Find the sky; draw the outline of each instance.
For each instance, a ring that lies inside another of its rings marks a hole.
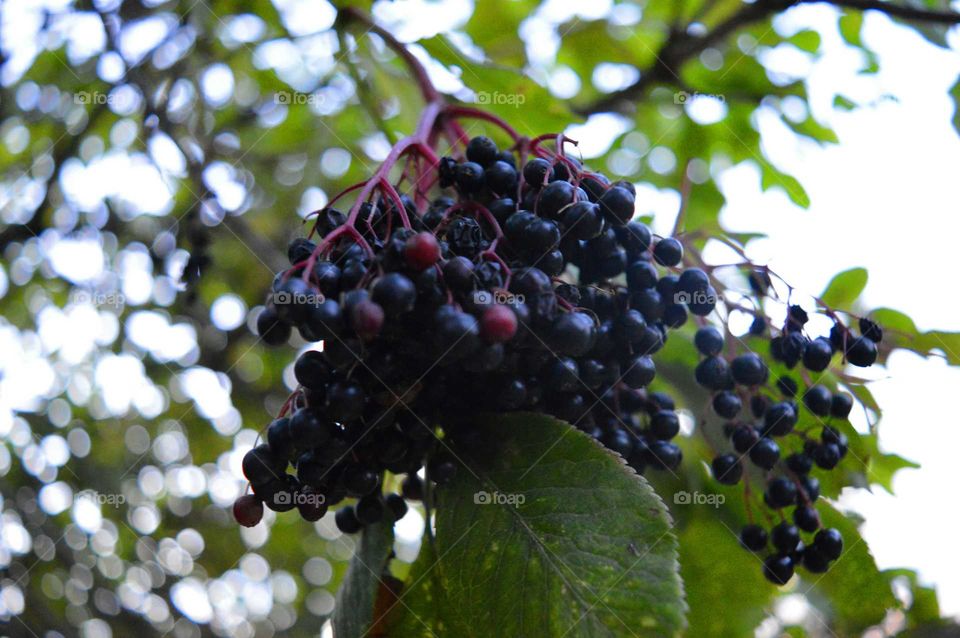
[[[822,33],[821,57],[813,63],[791,56],[771,55],[764,63],[781,72],[806,75],[813,115],[836,130],[838,145],[797,144],[775,117],[758,114],[765,155],[782,170],[798,177],[810,196],[809,210],[796,209],[782,191],[761,192],[757,169],[746,164],[725,171],[718,179],[727,201],[720,220],[728,230],[762,232],[769,238],[752,243],[748,252],[755,262],[768,264],[803,292],[818,294],[836,271],[864,265],[871,274],[863,299],[865,307],[889,306],[907,311],[922,329],[960,330],[960,297],[951,278],[958,272],[954,259],[958,222],[957,169],[960,165],[960,139],[951,124],[955,109],[947,94],[960,72],[960,37],[954,28],[951,52],[937,48],[883,16],[868,13],[862,36],[881,61],[878,75],[858,77],[861,59],[841,42],[831,8],[807,5],[793,10],[776,27],[787,32],[813,26]],[[854,489],[842,497],[842,505],[865,515],[863,532],[881,568],[906,567],[918,569],[923,582],[937,586],[943,612],[960,617],[960,572],[955,564],[956,516],[953,509],[960,430],[953,396],[960,384],[960,371],[937,361],[898,351],[883,371],[871,371],[873,392],[885,412],[880,428],[881,447],[922,464],[922,470],[903,470],[893,484],[897,496]],[[0,360],[28,362],[27,373],[3,380],[0,407],[28,408],[3,404],[3,396],[22,398],[40,396],[51,383],[51,372],[37,362],[40,352],[58,350],[66,361],[81,361],[98,344],[112,343],[121,327],[110,323],[109,314],[78,306],[68,312],[50,311],[36,343],[14,343],[11,331],[0,331]],[[77,197],[103,198],[109,188],[123,189],[147,211],[165,214],[163,184],[143,165],[116,157],[93,174],[65,171],[65,186],[75,185]],[[405,39],[428,36],[457,24],[471,7],[465,0],[453,0],[436,6],[422,1],[383,3],[380,17]],[[102,360],[95,374],[125,380],[125,392],[105,398],[104,415],[122,414],[134,406],[144,417],[162,412],[165,400],[145,377],[142,363],[132,357],[119,356]],[[188,359],[196,335],[188,324],[172,324],[158,312],[135,312],[124,327],[129,337],[160,360]],[[228,381],[210,371],[192,370],[187,384],[200,410],[224,436],[237,436],[235,450],[250,444],[230,403]],[[116,262],[127,300],[172,299],[172,285],[144,279],[146,251],[128,250]],[[590,138],[594,154],[602,154],[621,128],[617,120],[603,116],[568,131],[574,138]],[[60,272],[56,262],[90,264],[90,280],[104,274],[88,243],[64,241],[51,255],[53,271]],[[654,229],[666,234],[673,226],[678,203],[675,192],[644,192],[655,212]],[[237,296],[225,295],[212,307],[211,320],[225,330],[240,324],[248,310]],[[605,14],[608,2],[551,1],[543,17],[568,15],[574,6],[584,19]],[[550,60],[549,33],[535,20],[523,34],[538,44],[529,51],[539,61]],[[209,177],[227,196],[240,197],[227,167],[221,165]],[[831,99],[839,90],[862,106],[852,111],[834,110]],[[325,27],[330,11],[312,11],[304,31]],[[18,276],[15,263],[0,271],[0,296]],[[237,486],[223,481],[216,502],[230,503]],[[68,344],[56,341],[68,321],[76,332]],[[551,78],[550,87],[560,93],[570,89],[563,76]],[[0,411],[0,433],[7,435],[16,425]],[[422,520],[410,522],[412,537],[422,532]],[[438,73],[438,86],[450,86],[451,78]],[[716,107],[704,102],[688,106],[703,111]],[[111,179],[119,169],[127,170],[129,179]],[[210,92],[218,91],[216,77],[210,77]]]

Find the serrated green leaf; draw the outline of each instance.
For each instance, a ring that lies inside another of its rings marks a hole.
[[[480,430],[480,440],[468,449],[454,448],[464,463],[453,482],[440,490],[436,526],[436,555],[426,551],[413,569],[414,576],[391,620],[391,638],[438,635],[463,637],[514,636],[563,637],[674,636],[683,628],[685,607],[677,560],[677,545],[664,504],[649,485],[618,457],[569,424],[542,415],[520,414],[482,418],[472,425]]]
[[[839,273],[833,277],[820,297],[825,304],[833,308],[842,309],[848,309],[861,295],[868,281],[868,274],[866,268],[856,267]]]
[[[374,607],[377,595],[381,585],[381,577],[393,545],[393,529],[390,523],[378,523],[364,527],[359,537],[356,550],[337,593],[332,623],[335,638],[360,638],[368,635],[374,622]]]

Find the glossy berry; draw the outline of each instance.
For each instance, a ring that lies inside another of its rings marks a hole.
[[[490,138],[481,135],[473,138],[469,141],[466,150],[467,159],[482,166],[486,166],[497,160],[498,153],[498,149],[496,145]]]
[[[764,433],[773,436],[784,436],[792,431],[797,422],[797,415],[792,404],[788,402],[780,402],[770,406],[764,415]]]
[[[808,455],[800,453],[794,453],[787,457],[786,462],[788,468],[793,472],[799,475],[804,475],[810,472],[813,466],[813,459]]]
[[[833,395],[830,408],[830,416],[843,419],[846,419],[851,411],[853,406],[853,400],[850,394],[838,393]]]
[[[407,239],[404,248],[404,255],[407,265],[412,269],[416,271],[421,271],[437,263],[441,256],[441,247],[435,236],[431,233],[427,232],[420,232]]]
[[[365,341],[369,341],[374,339],[379,335],[384,323],[385,315],[383,308],[377,303],[371,300],[366,299],[359,302],[351,308],[350,317],[350,325],[359,338]]]
[[[777,585],[785,585],[792,577],[794,573],[794,561],[790,556],[780,555],[772,555],[764,560],[763,569],[764,576],[769,581]]]
[[[771,531],[771,542],[778,551],[785,553],[789,553],[794,551],[800,543],[800,530],[795,526],[786,522],[782,522],[774,527]]]
[[[817,466],[823,469],[830,470],[837,466],[841,458],[840,449],[835,443],[823,443],[814,447],[813,454],[813,458]]]
[[[775,442],[767,438],[760,438],[749,451],[749,455],[752,462],[757,466],[765,470],[771,470],[780,458],[780,448]]]
[[[489,343],[504,343],[513,338],[517,331],[517,318],[515,312],[506,305],[496,304],[487,308],[481,317],[479,326],[480,336]]]
[[[697,382],[701,385],[712,390],[723,390],[728,388],[732,382],[732,378],[730,374],[728,366],[725,360],[718,356],[713,356],[702,360],[695,369],[695,377]]]
[[[736,451],[741,454],[748,454],[760,439],[760,435],[753,427],[746,425],[742,425],[735,428],[731,436],[731,441]]]
[[[758,525],[751,524],[743,527],[739,536],[741,544],[744,548],[750,551],[757,552],[764,550],[768,542],[768,535],[765,529]]]
[[[712,470],[714,478],[722,484],[729,485],[734,485],[738,483],[743,473],[743,468],[737,457],[731,454],[726,454],[714,458],[712,462]]]
[[[675,470],[679,466],[682,459],[682,452],[678,446],[664,441],[654,441],[649,446],[649,454],[651,458],[651,466],[655,469]]]
[[[859,321],[859,326],[862,336],[878,344],[882,339],[883,335],[881,327],[875,322],[866,318],[861,318]]]
[[[340,531],[345,534],[354,534],[358,532],[362,529],[362,523],[359,521],[353,506],[347,506],[337,510],[335,517],[335,524]]]
[[[802,555],[802,564],[805,569],[811,573],[818,574],[826,573],[829,569],[829,561],[823,553],[819,549],[814,546],[807,546]]]
[[[655,259],[659,264],[667,266],[676,266],[681,262],[683,255],[683,248],[678,240],[671,238],[664,238],[658,242],[654,248],[653,254]]]
[[[551,165],[547,160],[540,158],[536,158],[529,161],[524,167],[523,172],[523,176],[526,183],[537,188],[541,186],[547,181],[548,175],[552,173]]]
[[[385,314],[389,317],[398,316],[412,310],[416,301],[416,288],[413,282],[407,277],[399,273],[388,273],[375,282],[372,289],[372,299],[382,307]]]
[[[826,556],[828,560],[836,560],[841,556],[843,549],[843,540],[842,536],[838,530],[831,528],[827,528],[821,530],[816,534],[813,545]]]
[[[848,348],[846,352],[847,361],[853,365],[859,367],[869,367],[877,360],[878,352],[876,345],[873,341],[861,336],[854,339],[852,343],[848,343]]]
[[[698,351],[705,356],[716,356],[722,351],[724,343],[723,336],[717,328],[708,325],[697,330],[694,337],[694,343]]]
[[[808,532],[816,531],[820,526],[820,519],[816,509],[811,506],[798,506],[793,513],[793,520],[796,526],[802,530]]]
[[[803,353],[802,358],[804,367],[811,371],[817,372],[821,372],[829,366],[833,353],[833,347],[828,339],[821,337],[808,343]]]
[[[598,201],[599,207],[602,215],[610,223],[617,226],[622,226],[628,223],[633,216],[634,212],[634,195],[624,188],[616,186],[607,189],[601,196]]]
[[[776,477],[769,482],[765,493],[765,501],[771,508],[778,509],[789,506],[794,504],[797,494],[797,490],[795,484],[789,479],[785,477]]]
[[[712,406],[715,413],[722,418],[731,419],[738,415],[742,406],[740,398],[734,393],[729,391],[724,391],[715,395],[712,401]]]
[[[822,385],[814,385],[807,390],[803,397],[803,403],[811,413],[817,416],[824,417],[830,414],[832,403],[832,396],[828,388]]]
[[[734,358],[730,365],[730,370],[734,380],[739,384],[750,386],[759,385],[766,382],[768,375],[768,371],[766,365],[760,356],[754,353],[747,353]]]
[[[399,520],[405,516],[408,510],[408,507],[403,497],[397,494],[390,493],[385,497],[384,502],[386,509],[389,513],[393,521]]]
[[[263,514],[263,505],[260,499],[252,494],[247,494],[239,497],[234,503],[233,508],[233,516],[238,523],[246,527],[254,527],[262,520]]]
[[[673,410],[660,410],[651,417],[650,424],[650,431],[657,439],[668,440],[674,438],[679,432],[680,427],[677,415]]]

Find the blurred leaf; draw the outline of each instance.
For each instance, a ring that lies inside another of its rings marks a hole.
[[[816,53],[820,46],[821,40],[819,33],[813,30],[801,30],[788,39],[790,43],[804,51],[811,53]]]
[[[871,318],[876,321],[885,329],[884,344],[894,348],[900,348],[913,351],[924,356],[930,356],[935,352],[941,352],[946,360],[951,365],[960,365],[960,332],[950,332],[938,330],[920,331],[912,320],[902,312],[887,308],[874,309],[870,314]]]
[[[663,503],[642,477],[638,476],[618,457],[570,425],[542,415],[518,414],[483,418],[470,426],[480,428],[479,441],[468,449],[455,449],[465,460],[454,481],[439,492],[436,529],[437,562],[428,551],[422,560],[433,567],[414,566],[414,574],[430,575],[412,583],[403,600],[407,608],[397,611],[395,636],[453,635],[465,638],[476,636],[618,636],[627,628],[639,636],[673,636],[683,627],[685,607],[677,561],[677,547]],[[477,503],[484,493],[491,499],[523,499],[487,504]],[[420,621],[429,618],[430,629]]]
[[[863,292],[868,280],[868,274],[866,269],[857,267],[841,272],[833,277],[820,297],[824,304],[836,309],[845,309],[851,307]]]
[[[707,638],[751,635],[767,613],[766,609],[776,594],[776,590],[764,578],[759,560],[741,547],[735,532],[724,523],[713,508],[699,507],[704,513],[690,520],[680,534],[680,554],[681,574],[685,585],[689,607],[687,635]]]
[[[954,113],[952,121],[955,129],[960,133],[960,75],[958,79],[950,89],[949,94],[954,102]]]
[[[773,187],[778,187],[782,189],[793,203],[803,208],[808,208],[810,204],[809,197],[804,188],[795,177],[786,174],[773,166],[768,162],[761,162],[761,188],[766,191]]]
[[[841,35],[846,42],[856,47],[863,47],[860,34],[862,27],[864,15],[862,11],[851,10],[843,12],[839,19],[839,28]]]
[[[845,111],[849,111],[856,108],[856,104],[849,99],[839,94],[834,97],[833,104],[834,108]]]
[[[335,638],[360,638],[368,635],[374,622],[374,605],[379,589],[383,586],[381,578],[393,546],[393,524],[381,522],[373,525],[366,526],[360,534],[354,555],[337,593],[332,621]]]
[[[436,60],[449,67],[456,67],[462,70],[463,81],[478,94],[478,100],[484,108],[508,120],[521,134],[533,137],[541,134],[562,131],[576,119],[566,105],[552,96],[546,89],[516,70],[473,61],[459,51],[445,36],[440,35],[418,41]]]
[[[832,626],[841,635],[857,635],[870,626],[880,623],[888,610],[897,606],[892,593],[889,575],[880,571],[861,536],[856,522],[823,501],[818,506],[824,527],[838,528],[844,538],[844,551],[840,558],[833,563],[829,571],[822,575],[804,573],[804,578],[817,590],[826,596]]]

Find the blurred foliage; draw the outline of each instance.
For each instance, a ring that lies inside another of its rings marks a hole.
[[[405,69],[374,35],[336,27],[334,7],[325,2],[103,2],[3,4],[0,112],[0,345],[0,511],[0,624],[13,635],[315,636],[330,612],[357,540],[340,536],[328,517],[315,524],[271,514],[254,530],[238,530],[227,510],[244,487],[238,461],[289,393],[292,350],[266,350],[248,330],[291,237],[300,234],[302,217],[372,171],[392,138],[412,130],[423,104]],[[572,10],[530,0],[483,0],[469,13],[431,30],[431,10],[405,12],[405,2],[349,2],[369,9],[388,28],[411,36],[453,100],[483,103],[526,135],[560,131],[594,113],[616,113],[621,131],[592,165],[642,186],[677,192],[688,178],[695,186],[680,226],[698,246],[722,233],[723,195],[713,181],[724,171],[747,162],[759,168],[761,189],[780,189],[800,208],[810,203],[802,184],[772,163],[761,146],[757,117],[772,114],[800,140],[829,145],[837,136],[810,113],[804,77],[787,77],[764,66],[765,53],[785,48],[810,61],[818,56],[822,36],[811,30],[788,32],[776,20],[791,2],[702,0],[590,3]],[[829,522],[843,528],[850,552],[827,577],[776,591],[759,580],[756,562],[738,551],[732,532],[747,519],[743,494],[721,487],[729,502],[717,511],[674,507],[691,636],[748,636],[763,619],[776,623],[775,605],[784,595],[801,594],[811,606],[812,624],[782,628],[789,636],[857,635],[899,606],[911,636],[957,636],[956,627],[939,626],[935,595],[908,571],[879,572],[850,517],[831,511]],[[913,463],[879,449],[876,428],[882,414],[864,381],[837,369],[820,381],[851,390],[869,417],[868,431],[847,430],[852,446],[839,477],[824,477],[823,494],[834,499],[843,484],[890,488],[894,472]],[[881,357],[900,347],[960,365],[960,334],[920,330],[906,314],[883,308],[871,314],[890,334]],[[682,408],[704,405],[705,395],[689,381],[694,349],[678,334],[666,349],[659,386],[680,394]],[[682,477],[656,480],[659,494],[708,487],[701,459],[718,443],[718,424],[696,424],[705,436],[687,438]],[[862,55],[861,75],[876,73],[879,61],[860,36],[863,13],[839,1],[834,12],[843,40]],[[841,310],[856,312],[867,274],[856,268],[838,275],[821,297]],[[896,17],[938,46],[945,47],[948,23]],[[949,11],[949,2],[907,2],[915,11]],[[398,557],[410,563],[418,543],[398,541]],[[857,104],[840,94],[831,98],[835,108],[852,110]],[[726,240],[737,251],[755,236],[741,233]],[[711,104],[715,118],[697,116],[697,105]]]

